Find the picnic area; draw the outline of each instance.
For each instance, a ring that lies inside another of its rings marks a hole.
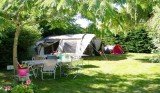
[[[79,92],[88,93],[139,93],[156,93],[160,92],[160,82],[159,84],[160,79],[160,75],[159,68],[160,64],[158,63],[150,63],[149,58],[153,55],[149,54],[133,53],[127,53],[129,54],[115,55],[107,55],[108,60],[104,60],[102,56],[88,58],[87,60],[84,60],[84,64],[80,73],[75,79],[72,79],[73,76],[63,77],[60,78],[59,75],[56,75],[56,79],[50,80],[46,80],[42,81],[41,78],[36,79],[32,78],[31,79],[33,83],[37,85],[38,88],[37,93],[48,93],[46,92],[53,93],[81,93]],[[0,74],[0,82],[6,85],[12,84],[13,80],[13,78],[12,71],[1,71]]]
[[[160,93],[160,22],[160,4],[159,0],[1,0],[0,3],[0,93]]]

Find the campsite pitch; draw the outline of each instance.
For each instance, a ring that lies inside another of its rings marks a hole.
[[[72,74],[71,76],[59,78],[58,74],[55,80],[46,80],[42,81],[40,78],[36,79],[32,78],[31,79],[38,87],[38,93],[90,93],[160,93],[160,70],[159,72],[160,64],[158,63],[151,63],[148,59],[150,58],[151,54],[146,54],[128,53],[130,54],[114,55],[106,55],[108,60],[103,59],[101,56],[88,58],[87,60],[84,60],[84,64],[80,73],[75,79],[72,79]],[[8,84],[12,82],[14,80],[10,79],[6,78],[6,77],[10,77],[12,72],[0,71],[0,83],[3,84]]]

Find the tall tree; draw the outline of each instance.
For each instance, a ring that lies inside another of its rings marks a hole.
[[[109,31],[116,34],[119,32],[126,32],[135,27],[139,24],[145,23],[149,18],[156,0],[145,0],[147,1],[141,0],[89,0],[91,1],[86,0],[86,1],[82,8],[82,16],[86,17],[87,18],[92,21],[94,25],[99,33],[97,34],[101,34],[102,38],[103,36],[103,35]],[[95,33],[97,33],[96,31]]]
[[[13,47],[13,63],[16,70],[18,62],[17,57],[17,50],[18,40],[20,33],[21,30],[24,25],[36,25],[40,22],[46,20],[51,24],[56,22],[56,19],[66,19],[71,17],[79,12],[80,13],[87,18],[93,21],[94,25],[98,30],[96,31],[102,31],[98,33],[103,33],[100,35],[103,35],[104,31],[108,31],[109,30],[113,32],[115,32],[123,28],[126,24],[126,28],[128,26],[127,22],[131,20],[129,20],[134,14],[134,22],[140,21],[138,12],[138,8],[132,9],[132,7],[139,6],[139,5],[144,7],[142,9],[146,10],[145,6],[149,6],[145,4],[149,3],[147,2],[143,2],[143,0],[1,0],[0,7],[0,28],[4,28],[8,26],[15,26],[16,30]],[[125,12],[121,13],[111,4],[115,4],[113,3],[117,3],[122,6],[126,3],[132,6],[130,9],[131,9],[131,13]],[[56,25],[52,25],[53,29]],[[153,0],[146,0],[151,2]],[[130,16],[128,15],[131,14]]]
[[[54,17],[54,12],[50,10],[54,7],[57,7],[57,12],[60,9],[64,0],[60,0],[60,2],[56,1],[48,0],[1,0],[0,9],[0,18],[1,24],[0,22],[1,27],[5,28],[7,26],[11,25],[15,26],[16,30],[15,35],[13,47],[13,63],[15,70],[17,69],[17,65],[19,62],[18,63],[17,50],[18,40],[20,33],[21,30],[23,26],[28,25],[35,25],[41,21],[45,19]],[[46,16],[40,20],[36,20],[43,14],[47,15]]]
[[[1,29],[5,28],[9,26],[14,26],[16,29],[14,41],[13,48],[13,64],[16,71],[17,69],[17,65],[19,62],[18,63],[17,50],[18,40],[20,33],[21,29],[26,25],[39,25],[37,24],[43,21],[46,20],[52,24],[56,22],[55,20],[60,19],[60,20],[67,19],[70,17],[71,17],[76,14],[80,8],[78,7],[85,2],[81,1],[73,0],[1,0],[0,7],[0,25]],[[55,25],[52,25],[53,29]]]
[[[150,29],[150,36],[152,39],[152,43],[153,43],[155,47],[152,51],[153,54],[154,52],[154,54],[151,60],[154,62],[159,63],[160,61],[160,41],[159,43],[160,39],[160,16],[159,18],[160,14],[160,3],[157,3],[158,5],[154,7],[154,11],[152,15],[152,16],[148,22],[148,25]]]

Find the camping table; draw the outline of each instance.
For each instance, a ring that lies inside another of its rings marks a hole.
[[[71,55],[67,54],[67,58],[66,59],[66,54],[62,54],[62,59],[58,59],[57,62],[57,63],[60,68],[60,76],[61,78],[62,70],[62,65],[68,64],[69,65],[74,63],[72,62],[76,62],[77,67],[78,65],[78,61],[82,60],[81,59],[77,59],[75,60]],[[73,80],[78,74],[78,69],[77,72],[74,77]],[[76,67],[70,67],[70,69],[74,68]]]
[[[41,65],[46,61],[44,60],[24,60],[26,61],[22,61],[22,63],[25,63],[29,65],[32,71],[35,78],[37,77],[38,71],[39,67],[38,69],[39,65]],[[34,71],[38,70],[37,71],[37,72]]]

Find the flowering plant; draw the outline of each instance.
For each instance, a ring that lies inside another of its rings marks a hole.
[[[1,86],[0,89],[0,93],[6,93],[6,90],[4,89],[7,89]]]
[[[28,68],[28,65],[24,63],[25,64],[18,64],[18,68]]]
[[[26,80],[26,82],[27,83],[23,84],[24,83],[11,87],[12,86],[0,87],[0,93],[34,93],[36,89],[36,87],[33,83],[32,84],[30,80]]]
[[[18,74],[21,76],[26,76],[28,72],[29,68],[27,64],[18,64]]]

